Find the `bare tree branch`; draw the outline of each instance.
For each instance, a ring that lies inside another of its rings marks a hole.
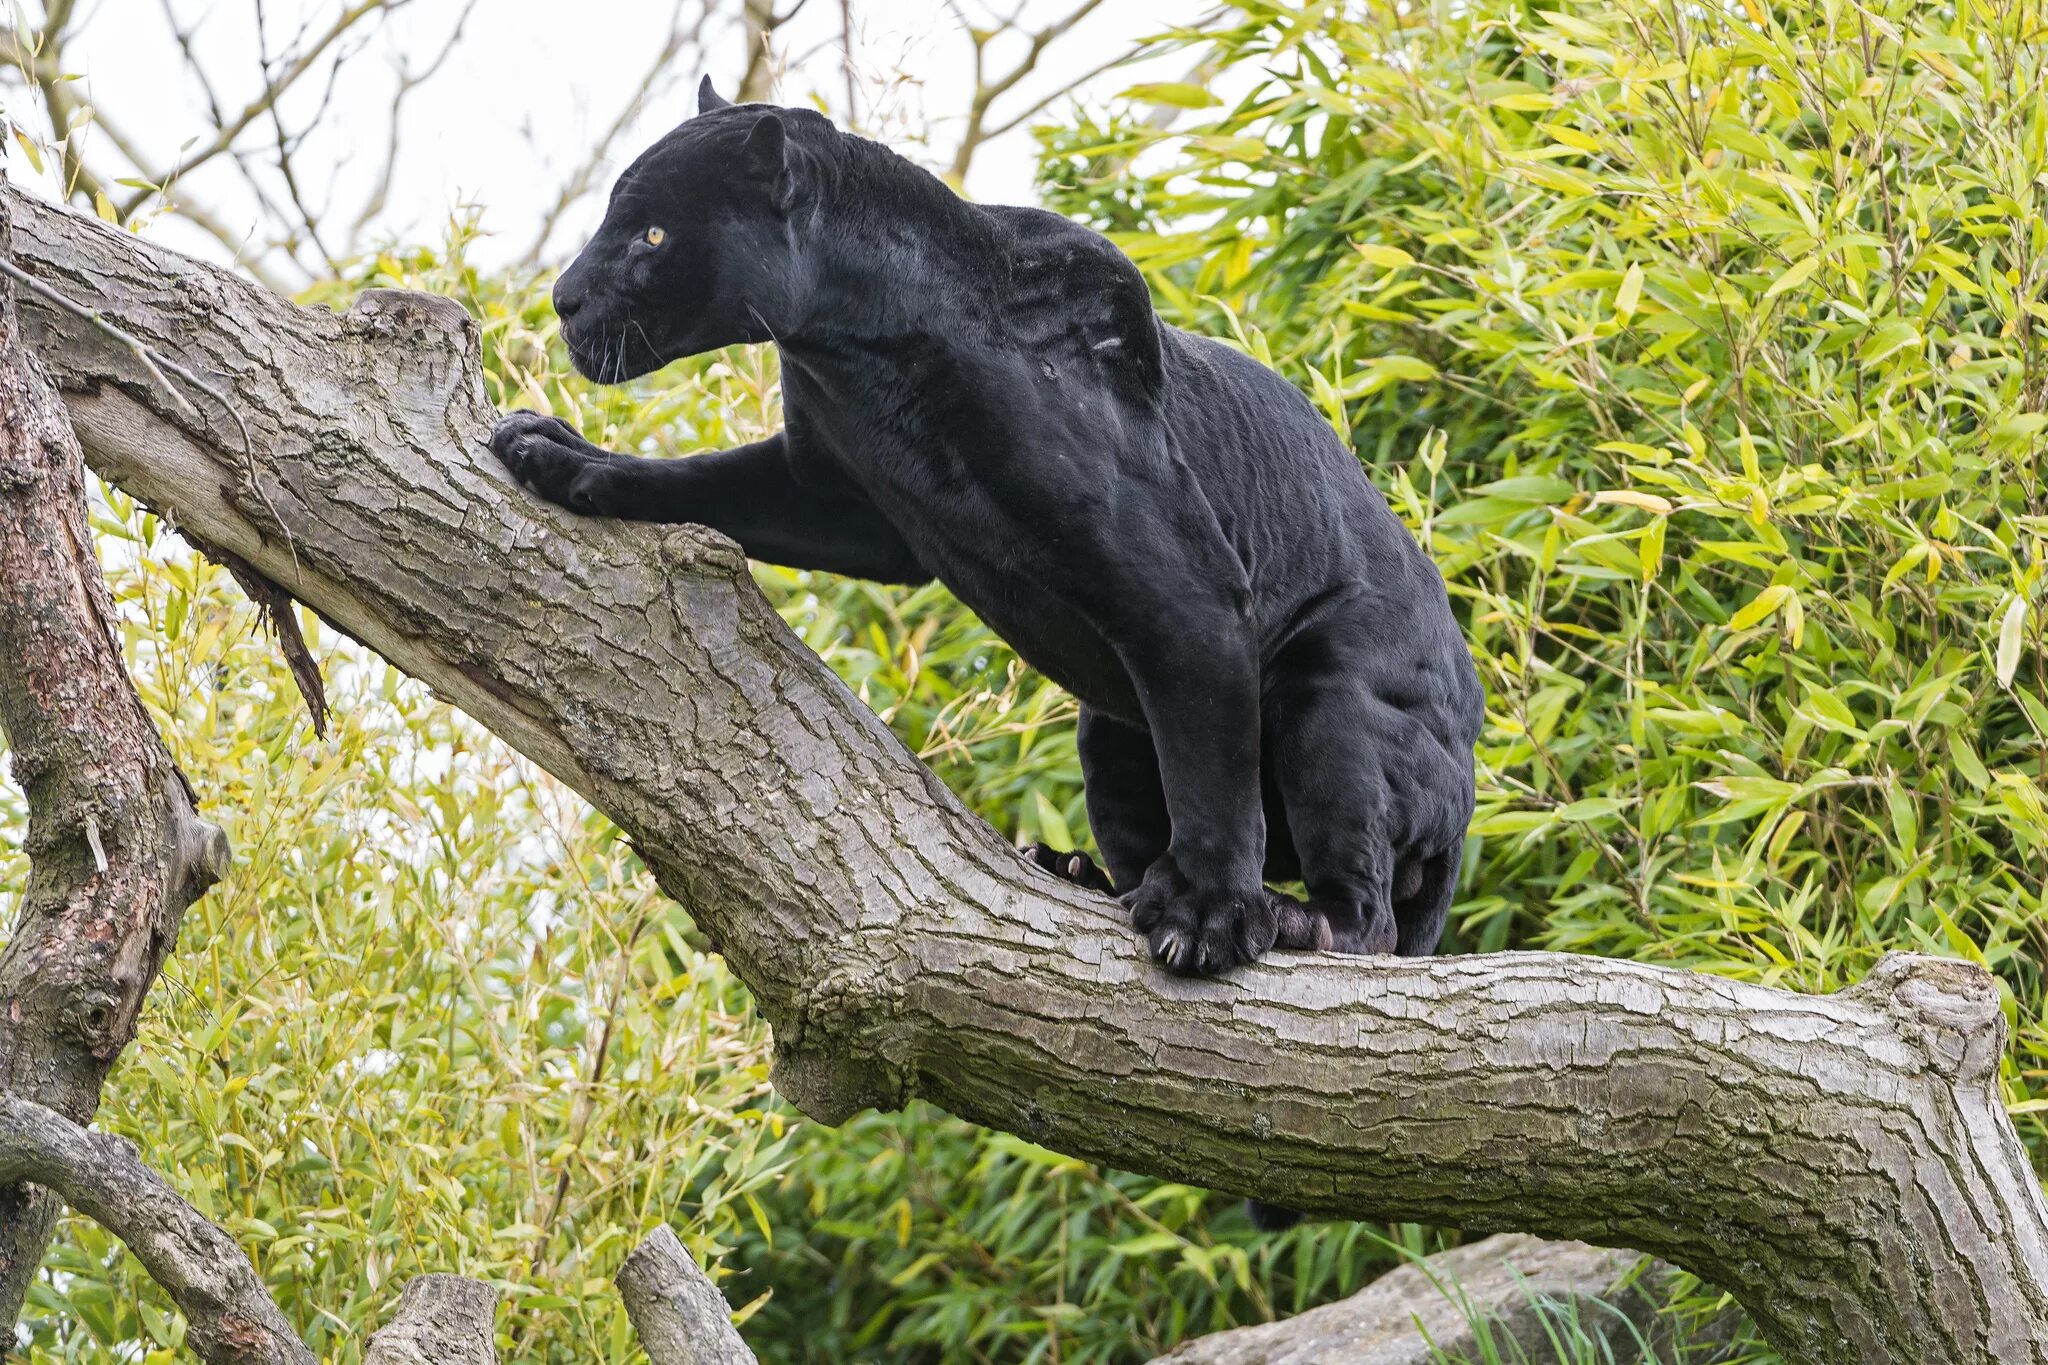
[[[519,270],[535,269],[563,216],[594,189],[624,129],[641,113],[647,101],[673,78],[678,59],[687,48],[701,53],[702,34],[710,13],[709,6],[698,0],[695,22],[685,23],[685,11],[694,0],[675,0],[667,34],[630,95],[563,185],[552,205],[547,209],[520,263]]]
[[[1026,50],[1003,74],[991,78],[985,74],[986,49],[997,38],[1017,28],[1015,17],[992,29],[977,28],[948,0],[973,44],[975,89],[967,112],[965,126],[949,173],[956,184],[963,181],[978,149],[993,134],[985,126],[990,106],[1038,68],[1046,49],[1098,8],[1103,0],[1083,0],[1057,20],[1030,35]]]
[[[2005,1026],[1994,980],[1970,965],[1894,955],[1854,989],[1816,998],[1638,963],[1536,953],[1421,960],[1283,956],[1217,981],[1171,978],[1147,961],[1115,904],[1039,874],[953,798],[779,621],[729,542],[706,530],[579,518],[531,499],[479,447],[491,423],[473,323],[452,300],[378,291],[346,315],[296,308],[220,271],[16,194],[18,258],[233,395],[256,429],[261,488],[241,488],[219,434],[161,399],[128,350],[61,309],[29,310],[88,457],[104,476],[233,553],[469,713],[604,809],[725,953],[775,1030],[777,1088],[824,1122],[917,1098],[1076,1156],[1337,1216],[1575,1238],[1657,1254],[1733,1292],[1779,1349],[1798,1361],[2048,1365],[2048,1204],[1998,1095]]]
[[[41,98],[48,114],[65,193],[97,203],[124,222],[155,202],[168,214],[190,222],[216,239],[267,286],[289,293],[279,269],[286,262],[308,280],[334,275],[341,258],[325,224],[333,204],[315,201],[322,178],[302,175],[296,154],[310,133],[327,123],[336,90],[379,21],[409,6],[413,0],[353,0],[325,16],[308,9],[284,48],[273,57],[265,0],[252,0],[262,50],[257,67],[260,85],[254,97],[232,114],[197,42],[201,21],[186,22],[174,0],[160,0],[179,64],[194,79],[207,111],[207,134],[191,140],[168,169],[157,163],[108,111],[96,105],[88,112],[65,80],[65,44],[83,23],[69,4],[53,9],[39,29],[7,33],[0,66],[18,71]],[[365,225],[385,208],[402,139],[405,102],[418,87],[439,72],[462,36],[476,0],[466,0],[453,29],[431,62],[417,71],[401,56],[384,159],[340,247],[353,252]],[[235,230],[189,188],[188,177],[217,160],[229,161],[257,207],[262,233]],[[323,85],[311,111],[287,123],[286,96],[316,79]],[[255,157],[248,134],[260,120],[270,124],[269,154]],[[112,157],[88,156],[84,134],[93,129],[105,134]]]
[[[732,1325],[729,1304],[669,1227],[661,1226],[648,1236],[624,1263],[615,1280],[626,1309],[652,1365],[755,1365],[756,1358]]]
[[[778,11],[773,0],[741,0],[741,21],[745,60],[742,79],[733,98],[740,103],[767,101],[783,66],[773,43],[777,31],[796,17],[807,0],[793,0],[787,9]]]
[[[123,1138],[91,1133],[58,1112],[15,1094],[0,1091],[0,1183],[34,1182],[118,1236],[187,1317],[189,1348],[210,1365],[316,1365],[316,1360],[278,1310],[246,1256],[232,1240],[140,1162],[134,1146]]]
[[[314,69],[327,49],[364,19],[396,7],[406,0],[359,0],[343,9],[316,40],[289,53],[277,75],[268,76],[264,88],[227,123],[218,127],[215,136],[203,146],[180,158],[173,166],[159,175],[143,170],[141,177],[160,187],[168,187],[229,150],[248,127],[271,112],[279,100],[308,72]],[[139,209],[156,190],[137,190],[118,208],[124,219]]]
[[[841,114],[842,121],[849,127],[860,127],[860,112],[855,52],[856,48],[854,9],[853,0],[839,0],[840,20],[840,66],[844,83],[843,88],[844,109]]]
[[[407,1283],[391,1322],[370,1337],[363,1365],[497,1365],[493,1326],[499,1292],[483,1282],[455,1275],[433,1274],[416,1277]]]
[[[467,26],[475,11],[478,0],[466,0],[451,32],[434,58],[415,72],[406,56],[401,55],[397,63],[397,81],[393,96],[387,143],[379,174],[370,193],[350,226],[348,234],[349,249],[353,251],[360,242],[364,229],[386,207],[400,152],[404,107],[411,95],[436,76],[462,41]]]
[[[12,28],[0,44],[0,67],[18,70],[42,99],[51,129],[51,144],[58,157],[62,191],[68,196],[81,195],[118,213],[113,181],[88,165],[77,139],[83,106],[71,96],[63,56],[72,7],[68,4],[50,7],[43,28],[27,33]],[[133,171],[133,176],[156,186],[166,207],[219,241],[249,271],[273,291],[290,292],[284,282],[258,258],[245,255],[249,234],[237,233],[205,206],[180,192],[173,200],[173,187],[155,173],[134,139],[105,110],[93,107],[90,126],[100,131]],[[189,60],[190,32],[173,24],[174,37]],[[213,109],[218,109],[216,93],[200,71],[203,94]],[[251,186],[261,195],[260,183],[251,178]]]

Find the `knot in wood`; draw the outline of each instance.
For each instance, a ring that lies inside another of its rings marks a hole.
[[[1906,1039],[1920,1045],[1934,1069],[1958,1082],[1994,1079],[2004,1050],[2005,1024],[1997,979],[1973,963],[1906,953],[1887,953],[1860,988],[1875,997]]]
[[[857,938],[848,948],[848,955],[803,982],[784,1012],[774,1019],[775,1055],[772,1080],[778,1090],[808,1116],[833,1126],[865,1108],[894,1109],[908,1097],[904,1068],[888,1055],[888,1026],[900,1009],[903,988],[877,963],[862,956]]]
[[[785,1034],[791,1041],[809,1044],[823,1038],[838,1038],[865,1032],[896,1014],[901,1001],[901,987],[880,965],[856,950],[802,983],[792,1003],[791,1016]]]
[[[369,330],[403,336],[426,337],[440,336],[457,347],[465,348],[476,340],[478,331],[475,321],[459,301],[448,297],[410,290],[382,288],[363,291],[350,311],[350,316],[368,325]]]
[[[78,989],[64,1000],[61,1016],[67,1031],[95,1056],[112,1056],[127,1039],[115,1036],[119,1021],[124,1017],[123,1002],[115,992],[102,988],[86,986]]]
[[[708,571],[731,575],[746,573],[746,557],[740,546],[728,537],[711,529],[691,524],[680,524],[665,530],[661,537],[662,561],[670,567],[699,572]]]
[[[42,470],[32,465],[11,462],[0,465],[0,495],[13,495],[31,492],[44,482],[45,476]]]

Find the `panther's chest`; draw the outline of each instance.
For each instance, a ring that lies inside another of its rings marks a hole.
[[[1001,376],[969,378],[941,370],[899,369],[856,401],[799,380],[786,402],[786,420],[797,459],[830,462],[834,476],[851,483],[892,523],[923,565],[1034,667],[1097,708],[1117,714],[1134,713],[1135,693],[1116,651],[1096,626],[1117,584],[1091,569],[1109,532],[1121,447],[1129,434],[1107,419],[1108,401],[1079,375],[1068,381],[1055,364],[1026,359]]]
[[[1072,602],[1025,579],[987,573],[978,564],[938,569],[937,577],[1031,668],[1051,679],[1093,709],[1135,723],[1143,723],[1136,690],[1117,651],[1096,626],[1085,604]]]

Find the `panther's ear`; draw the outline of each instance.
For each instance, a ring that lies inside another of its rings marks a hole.
[[[713,87],[711,77],[707,74],[700,83],[698,94],[698,112],[701,114],[732,107],[731,102],[718,95]]]
[[[743,151],[744,163],[759,182],[768,187],[771,199],[778,211],[787,214],[795,205],[799,191],[799,182],[783,122],[777,113],[770,111],[762,116],[749,133]]]

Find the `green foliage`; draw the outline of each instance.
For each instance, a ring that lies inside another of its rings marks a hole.
[[[1457,920],[1462,948],[1538,945],[1667,961],[1805,990],[1838,989],[1894,947],[1964,956],[1999,973],[2016,1027],[2007,1091],[2031,1143],[2042,1146],[2044,908],[2048,910],[2048,667],[2042,573],[2048,530],[2040,457],[2048,367],[2041,342],[2048,128],[2038,5],[1826,4],[1689,8],[1632,0],[1535,12],[1517,3],[1338,6],[1242,0],[1203,39],[1211,68],[1257,72],[1256,88],[1209,123],[1169,135],[1128,124],[1047,139],[1053,200],[1084,211],[1106,194],[1152,205],[1118,233],[1170,311],[1209,331],[1237,328],[1317,398],[1445,568],[1490,689],[1480,800]]]
[[[1400,1250],[1364,1224],[1270,1237],[1253,1232],[1239,1200],[1085,1165],[1006,1135],[985,1133],[918,1105],[903,1115],[863,1115],[836,1132],[810,1128],[773,1205],[798,1240],[744,1238],[732,1258],[772,1278],[777,1293],[757,1318],[752,1344],[768,1361],[1140,1361],[1192,1336],[1294,1312],[1345,1295],[1398,1262]],[[1424,1254],[1442,1243],[1411,1227],[1404,1246]]]

